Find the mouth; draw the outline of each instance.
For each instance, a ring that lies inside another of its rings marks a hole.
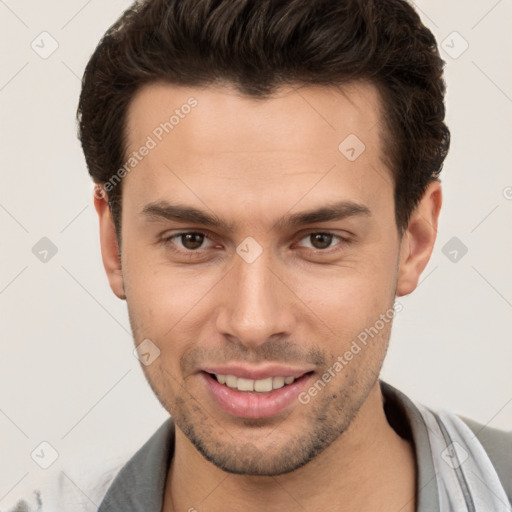
[[[275,375],[262,378],[252,378],[236,376],[228,373],[218,373],[203,371],[200,374],[208,388],[215,403],[225,412],[232,416],[243,418],[266,418],[280,414],[295,404],[298,405],[298,395],[303,391],[313,374],[313,371],[302,373],[298,372],[294,375]]]

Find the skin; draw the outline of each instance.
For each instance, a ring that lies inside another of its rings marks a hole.
[[[148,337],[161,351],[159,358],[143,369],[154,392],[176,423],[175,452],[166,483],[164,511],[289,510],[363,510],[415,511],[415,462],[412,446],[396,434],[385,418],[378,377],[389,344],[390,322],[308,404],[294,403],[280,414],[264,419],[242,419],[223,412],[212,398],[199,371],[202,366],[237,361],[257,365],[263,361],[312,366],[314,382],[349,348],[354,339],[394,305],[395,298],[413,292],[432,252],[442,199],[440,182],[430,184],[401,238],[395,222],[392,178],[381,142],[380,99],[373,85],[358,83],[340,88],[312,87],[286,87],[270,99],[258,100],[241,95],[229,86],[201,88],[153,84],[141,89],[131,103],[127,119],[128,152],[136,150],[162,121],[193,96],[199,103],[123,180],[121,259],[114,225],[106,201],[96,196],[103,260],[113,293],[126,300],[136,345]],[[144,215],[146,205],[163,201],[195,207],[233,224],[232,230]],[[341,219],[290,227],[275,223],[278,219],[342,200],[366,206],[370,214],[354,214]],[[337,147],[350,134],[355,134],[367,147],[355,161],[349,161]],[[263,251],[252,264],[241,258],[235,249],[250,235]],[[171,235],[200,230],[208,236],[189,240]],[[311,233],[335,234],[318,242]]]

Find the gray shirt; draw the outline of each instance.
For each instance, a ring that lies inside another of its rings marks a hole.
[[[105,496],[97,512],[160,512],[162,508],[165,483],[170,461],[173,455],[174,445],[174,425],[170,418],[120,471]],[[389,423],[400,436],[411,441],[415,449],[417,472],[417,510],[421,512],[438,512],[439,502],[436,475],[434,470],[433,457],[428,437],[427,428],[419,411],[412,401],[399,391],[385,382],[380,381],[382,391],[384,398],[384,410]],[[512,432],[505,432],[485,426],[473,421],[462,418],[482,443],[494,465],[509,499],[512,504]]]

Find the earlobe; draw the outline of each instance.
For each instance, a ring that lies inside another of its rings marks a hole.
[[[102,257],[103,264],[112,290],[117,297],[121,299],[125,299],[124,287],[118,241],[115,228],[110,209],[106,192],[100,186],[96,186],[94,194],[94,204],[99,220],[99,228]]]
[[[436,238],[439,215],[442,203],[442,193],[440,181],[430,183],[418,205],[412,213],[408,226],[403,236],[400,251],[400,261],[396,292],[397,296],[403,296],[412,292],[417,286],[421,274],[430,260]]]

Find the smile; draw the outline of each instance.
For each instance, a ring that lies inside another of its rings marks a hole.
[[[302,406],[298,399],[299,394],[304,390],[313,375],[312,371],[295,376],[289,375],[285,376],[281,375],[256,379],[241,377],[220,373],[213,373],[202,371],[200,375],[208,390],[213,404],[229,415],[240,418],[268,418],[279,414],[293,407]]]

